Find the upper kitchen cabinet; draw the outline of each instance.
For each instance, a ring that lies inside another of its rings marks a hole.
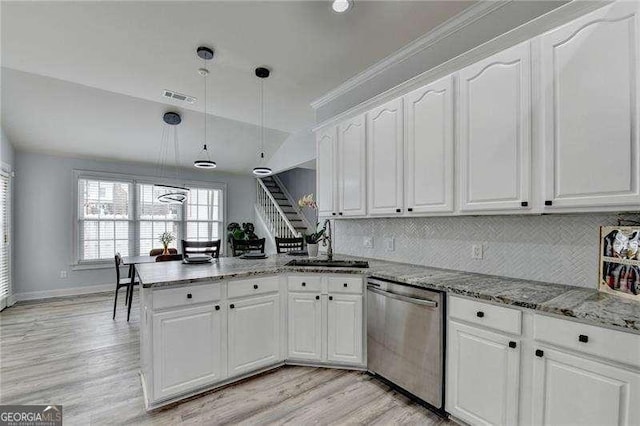
[[[402,100],[400,97],[368,112],[366,116],[367,129],[368,181],[368,211],[370,215],[383,214],[402,214],[403,200],[403,122]]]
[[[454,164],[453,96],[452,77],[448,76],[410,93],[404,97],[404,103],[406,124],[405,163],[406,170],[405,187],[405,205],[408,213],[423,213],[452,212],[454,208],[453,196]]]
[[[363,114],[341,123],[338,128],[337,174],[339,207],[338,216],[364,216],[366,212],[366,139],[365,119]]]
[[[319,216],[335,216],[337,213],[337,179],[336,172],[337,128],[334,126],[317,133],[317,138],[317,200]]]
[[[460,211],[526,211],[530,208],[531,162],[531,147],[530,128],[531,106],[530,47],[529,42],[524,42],[459,71],[459,96],[458,109],[460,204]]]
[[[542,106],[545,171],[545,209],[610,207],[640,205],[640,175],[638,167],[640,151],[638,131],[639,124],[640,64],[639,2],[617,2],[580,18],[540,37]]]

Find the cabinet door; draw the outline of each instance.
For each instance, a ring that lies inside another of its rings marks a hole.
[[[403,120],[402,99],[395,99],[367,113],[367,131],[368,177],[368,213],[373,215],[378,214],[401,214],[403,205]]]
[[[281,360],[280,351],[280,321],[279,294],[230,301],[228,319],[228,355],[229,375],[234,376],[274,364]]]
[[[336,157],[337,131],[336,127],[332,127],[317,134],[317,199],[319,215],[324,216],[337,215],[337,182]]]
[[[452,77],[448,76],[406,95],[404,99],[406,123],[406,182],[405,187],[407,213],[452,212],[454,208],[453,199],[454,138],[453,129],[453,96]]]
[[[216,310],[212,304],[195,308],[183,308],[161,313],[153,314],[153,346],[154,394],[152,399],[156,400],[193,390],[205,385],[221,380],[223,376],[223,370],[221,348],[223,347],[222,316],[223,309]]]
[[[640,424],[640,373],[546,348],[539,348],[544,351],[535,357],[533,384],[533,425],[571,425],[616,426]]]
[[[530,89],[530,46],[527,42],[506,50],[466,68],[459,72],[459,119],[458,123],[459,137],[460,193],[461,211],[500,210],[525,210],[530,207],[531,161],[530,122],[531,112]]]
[[[638,168],[640,152],[639,134],[640,56],[639,2],[617,2],[578,19],[541,37],[541,64],[543,101],[545,165],[545,194],[547,209],[567,207],[635,206],[640,205],[640,172]]]
[[[288,358],[297,359],[320,361],[322,356],[321,348],[322,338],[322,305],[319,294],[309,293],[292,293],[288,294]]]
[[[362,296],[356,295],[333,294],[329,296],[328,305],[328,341],[327,345],[328,355],[328,361],[353,364],[363,364],[363,337]]]
[[[366,214],[366,199],[365,178],[366,174],[365,139],[365,129],[364,114],[338,125],[338,172],[339,216],[361,216]]]
[[[514,425],[518,423],[518,398],[520,353],[519,342],[506,336],[455,322],[449,320],[447,397],[447,411],[470,424],[479,425]],[[515,349],[509,346],[510,341],[517,343]]]

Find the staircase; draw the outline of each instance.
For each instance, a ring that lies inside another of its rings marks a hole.
[[[266,223],[274,237],[297,237],[301,236],[306,232],[310,225],[298,208],[296,203],[287,192],[282,183],[276,176],[269,176],[257,180],[256,185],[257,192],[256,203],[256,209]]]

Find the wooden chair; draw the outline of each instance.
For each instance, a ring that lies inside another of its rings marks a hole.
[[[279,254],[288,252],[294,250],[302,250],[304,247],[304,238],[300,237],[301,238],[287,238],[275,237],[275,242],[278,255]]]
[[[235,257],[248,252],[252,252],[257,251],[261,253],[265,253],[265,238],[252,240],[240,240],[232,238],[231,242],[232,250],[232,255]]]
[[[167,255],[160,255],[156,257],[155,261],[157,262],[174,261],[178,261],[183,259],[183,255],[179,254],[171,254]]]
[[[133,288],[131,285],[131,277],[121,278],[121,267],[122,259],[120,254],[116,253],[114,257],[115,262],[116,276],[116,287],[114,301],[113,315],[112,319],[115,319],[116,309],[118,294],[119,289],[123,287],[127,288],[125,300],[125,304],[129,303],[129,305],[131,304],[130,299],[133,295]],[[139,284],[138,282],[134,282],[134,286]]]
[[[209,255],[213,258],[219,258],[220,254],[221,241],[218,238],[217,240],[205,241],[190,241],[182,240],[182,252],[185,257],[188,257],[191,253],[192,255],[201,254],[205,254]]]
[[[149,256],[159,256],[163,254],[164,250],[165,249],[160,248],[156,248],[151,250],[150,249]],[[169,248],[168,250],[170,255],[174,255],[179,253],[178,252],[176,248]]]

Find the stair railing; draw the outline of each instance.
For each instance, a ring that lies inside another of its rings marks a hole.
[[[272,175],[271,177],[279,187],[280,189],[291,205],[299,218],[303,221],[305,228],[307,228],[308,232],[315,232],[316,224],[311,224],[298,205],[297,200],[294,200],[292,196],[287,189],[280,179],[277,175]]]
[[[273,236],[288,238],[301,236],[288,219],[286,215],[281,208],[261,179],[256,179],[256,206],[269,230]]]

